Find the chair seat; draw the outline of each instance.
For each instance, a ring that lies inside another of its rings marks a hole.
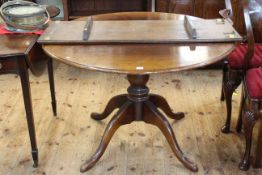
[[[246,74],[246,82],[247,90],[249,94],[250,97],[254,99],[262,99],[262,68],[252,68],[254,69],[249,69]]]
[[[228,57],[229,66],[232,68],[239,69],[241,69],[243,66],[244,62],[244,58],[247,51],[247,45],[245,44],[241,44],[236,47],[236,48]],[[256,44],[255,46],[254,55],[251,61],[250,66],[251,67],[257,67],[262,66],[262,45]]]

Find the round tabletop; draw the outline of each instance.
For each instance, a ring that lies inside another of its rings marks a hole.
[[[53,58],[67,64],[82,68],[102,71],[107,72],[112,72],[130,74],[146,74],[177,71],[191,69],[208,65],[216,62],[226,57],[234,48],[234,43],[203,43],[201,44],[119,44],[79,45],[44,45],[43,48],[46,53]],[[124,12],[122,13],[116,13],[99,15],[93,16],[93,20],[146,20],[144,19],[153,20],[180,20],[184,18],[184,15],[162,13],[144,12]],[[81,18],[77,20],[86,20],[86,18]]]

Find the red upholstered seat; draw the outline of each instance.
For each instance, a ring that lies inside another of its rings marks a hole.
[[[230,67],[237,69],[241,69],[243,67],[244,59],[245,55],[247,51],[247,45],[245,44],[241,44],[236,47],[236,48],[228,57],[228,59]],[[250,66],[251,67],[255,67],[262,66],[262,45],[260,44],[261,45],[256,44],[255,46],[254,55],[251,61]]]
[[[246,84],[248,92],[251,98],[260,99],[262,99],[262,68],[253,68],[248,70],[246,76]]]

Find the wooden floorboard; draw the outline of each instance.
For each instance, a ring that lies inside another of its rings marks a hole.
[[[126,92],[128,83],[124,75],[81,70],[64,65],[55,63],[55,76],[58,116],[54,117],[52,113],[48,80],[46,73],[40,77],[35,77],[30,74],[30,79],[39,153],[39,168],[33,168],[31,158],[29,141],[19,77],[15,75],[0,75],[0,82],[0,174],[7,175],[77,175],[82,162],[94,153],[99,143],[105,127],[112,115],[106,119],[100,122],[95,121],[90,118],[90,113],[94,111],[101,112],[110,98],[115,95]],[[186,111],[186,117],[179,121],[173,121],[169,119],[175,132],[178,141],[184,153],[192,160],[198,164],[199,173],[192,173],[183,167],[174,155],[164,137],[156,127],[139,122],[121,127],[114,136],[104,155],[94,168],[83,174],[92,175],[186,175],[192,174],[229,175],[244,174],[253,175],[262,173],[262,169],[251,169],[246,172],[238,171],[238,165],[244,150],[244,139],[243,134],[237,134],[233,127],[236,125],[240,95],[240,88],[234,93],[232,127],[232,133],[226,135],[221,133],[220,129],[225,120],[226,110],[225,103],[219,101],[221,82],[221,71],[215,70],[199,70],[175,73],[152,75],[148,84],[152,93],[160,94],[167,99],[174,111]],[[255,147],[257,131],[255,127],[254,142]]]

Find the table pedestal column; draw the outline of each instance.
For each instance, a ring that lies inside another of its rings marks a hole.
[[[129,94],[124,94],[113,97],[108,103],[104,111],[100,114],[96,113],[92,113],[91,117],[96,120],[102,120],[106,118],[114,109],[119,108],[118,112],[115,114],[107,126],[99,146],[97,150],[93,156],[82,165],[80,171],[85,172],[94,166],[95,164],[101,157],[105,151],[113,135],[118,128],[123,125],[129,124],[134,121],[143,121],[149,124],[157,126],[162,132],[166,138],[174,153],[179,160],[184,166],[192,171],[196,172],[198,168],[195,164],[187,159],[181,150],[177,142],[173,131],[171,126],[168,121],[163,115],[157,108],[159,108],[170,118],[178,120],[184,117],[184,113],[173,113],[165,98],[158,95],[153,94],[149,94],[149,89],[146,85],[149,79],[149,75],[127,75],[128,81],[130,82],[130,86],[127,90]]]

